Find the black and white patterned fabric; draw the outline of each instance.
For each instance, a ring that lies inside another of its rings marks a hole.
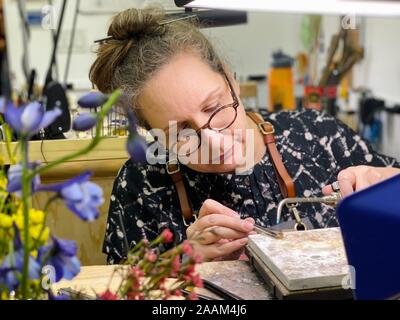
[[[353,131],[336,119],[324,113],[313,110],[273,113],[261,112],[264,119],[270,121],[275,126],[276,144],[284,163],[295,184],[297,196],[321,196],[321,187],[335,181],[340,170],[356,165],[385,166],[400,167],[399,163],[394,159],[377,153]],[[186,237],[186,228],[183,222],[178,197],[173,183],[164,165],[139,165],[128,160],[120,170],[114,184],[111,198],[103,251],[107,254],[109,263],[118,263],[124,256],[127,251],[125,238],[131,248],[139,241],[144,238],[152,240],[165,228],[169,228],[174,234],[174,244],[181,243]],[[282,197],[269,156],[267,152],[249,175],[199,173],[181,165],[181,170],[184,175],[186,189],[194,211],[198,211],[205,200],[211,198],[240,213],[241,218],[253,217],[258,225],[269,226],[276,224],[276,212],[277,206]],[[339,226],[333,207],[320,204],[305,204],[298,208],[302,216],[310,219],[315,228],[322,228]],[[284,221],[292,218],[287,212],[283,217]],[[121,219],[126,233],[126,239],[121,224]]]

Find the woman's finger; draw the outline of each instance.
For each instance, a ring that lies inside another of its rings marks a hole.
[[[223,241],[210,245],[203,245],[198,243],[193,245],[196,252],[202,256],[204,261],[209,261],[213,259],[228,255],[244,247],[248,241],[248,237],[244,238],[238,239],[231,241]]]
[[[339,172],[338,177],[338,181],[340,188],[340,192],[343,197],[348,195],[354,192],[356,183],[356,174],[350,169],[352,168],[348,168]]]
[[[247,221],[248,221],[254,225],[255,224],[255,220],[253,218],[249,217],[246,218],[242,220]]]
[[[346,196],[356,191],[361,190],[388,178],[400,173],[400,169],[391,167],[375,167],[362,165],[358,166],[350,167],[339,172],[338,177],[338,182],[340,187],[340,191],[342,196]],[[325,195],[329,195],[334,191],[331,184],[323,187],[321,192]]]
[[[211,244],[217,242],[222,239],[238,239],[242,238],[247,237],[248,233],[245,233],[230,229],[230,228],[223,227],[217,226],[219,227],[211,227],[207,229],[203,230],[203,232],[199,232],[197,236],[192,237],[192,240],[198,241],[199,243],[204,244]]]
[[[214,200],[210,199],[206,199],[208,200],[205,200],[199,211],[199,218],[211,214],[216,214],[216,213],[225,215],[237,218],[240,218],[240,215],[238,213],[231,209]]]
[[[322,193],[325,195],[330,195],[333,191],[331,184],[327,185],[325,185],[322,189]]]
[[[195,221],[187,230],[188,237],[192,237],[194,233],[199,232],[211,227],[218,226],[229,228],[241,232],[248,233],[254,229],[254,225],[253,221],[244,220],[235,218],[230,216],[227,216],[219,214],[211,214],[202,217]]]

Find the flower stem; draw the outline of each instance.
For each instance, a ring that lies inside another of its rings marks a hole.
[[[23,225],[24,252],[23,265],[22,279],[21,283],[22,293],[22,299],[28,299],[28,286],[29,264],[29,255],[30,251],[29,240],[29,199],[31,191],[31,180],[29,179],[28,162],[28,147],[29,141],[23,137],[21,145],[22,167],[22,193],[23,215],[24,220]]]
[[[110,97],[104,105],[98,114],[98,122],[97,120],[95,135],[90,144],[84,148],[75,152],[65,156],[33,170],[29,176],[29,178],[33,178],[34,175],[39,174],[50,169],[51,168],[61,163],[71,160],[87,153],[96,147],[98,143],[102,140],[101,131],[102,126],[104,117],[108,114],[109,111],[118,100],[121,94],[121,90],[117,89],[119,90],[114,91]]]
[[[4,131],[5,137],[5,143],[7,152],[9,159],[10,164],[15,164],[15,154],[12,153],[11,148],[12,134],[10,129],[7,123],[5,123],[3,118],[0,114],[0,125],[2,125]]]

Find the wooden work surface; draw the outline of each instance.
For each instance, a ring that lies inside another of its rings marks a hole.
[[[216,262],[211,262],[203,263],[197,266],[197,270],[203,279],[208,280],[230,292],[246,300],[270,300],[271,296],[262,279],[256,274],[248,261],[220,261]],[[113,280],[109,282],[115,266],[111,265],[106,266],[90,266],[82,267],[81,271],[75,279],[71,281],[61,281],[53,287],[55,291],[64,288],[70,288],[82,291],[89,295],[93,295],[93,293],[102,293],[110,284],[110,289],[116,289],[119,283],[120,278],[114,274]],[[216,299],[220,298],[206,289],[200,289],[197,293],[206,295]]]

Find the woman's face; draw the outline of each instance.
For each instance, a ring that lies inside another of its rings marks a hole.
[[[148,82],[139,99],[140,113],[153,129],[161,129],[166,135],[165,145],[171,147],[178,141],[178,150],[186,150],[179,152],[179,161],[196,171],[218,173],[234,171],[237,167],[243,164],[244,158],[247,121],[244,109],[239,100],[236,119],[231,126],[219,132],[215,130],[201,129],[199,133],[201,140],[194,132],[205,125],[216,110],[223,106],[232,104],[234,100],[226,78],[213,70],[195,54],[183,53],[176,56],[166,65],[161,68]],[[225,124],[229,125],[234,116],[235,112],[233,107],[229,107],[219,118],[215,117],[213,123],[218,123],[219,128],[223,128]],[[236,82],[230,77],[228,77],[237,97],[239,96],[239,88]],[[202,143],[197,150],[197,141]]]

